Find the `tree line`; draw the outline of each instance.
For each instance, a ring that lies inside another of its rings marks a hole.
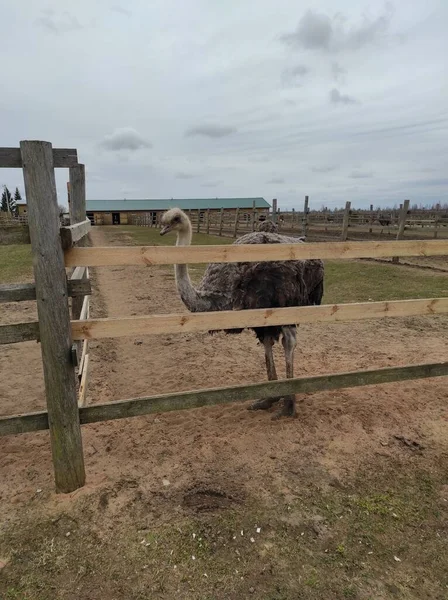
[[[17,187],[13,196],[10,191],[6,185],[4,185],[2,194],[1,199],[0,207],[0,211],[8,213],[13,216],[18,216],[18,207],[17,205],[22,199],[19,189]]]

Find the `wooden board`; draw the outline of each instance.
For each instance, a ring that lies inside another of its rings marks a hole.
[[[58,168],[58,167],[67,168],[74,166],[78,164],[77,151],[76,149],[53,149],[53,167]],[[20,148],[12,148],[0,148],[0,168],[22,168],[22,160]]]
[[[66,249],[70,248],[77,242],[84,238],[89,232],[91,228],[91,221],[87,219],[83,221],[66,227],[61,227],[60,232],[62,243],[63,248]]]
[[[0,285],[0,303],[36,300],[36,293],[35,284],[31,283],[29,284],[4,284]],[[91,284],[89,279],[82,279],[70,278],[67,283],[69,297],[79,297],[91,294]]]
[[[448,298],[377,302],[314,306],[215,312],[156,315],[134,317],[95,319],[87,322],[72,321],[72,339],[93,339],[151,334],[181,333],[246,327],[282,325],[306,323],[350,321],[386,317],[398,317],[422,315],[431,315],[448,313]]]
[[[90,355],[86,354],[84,360],[79,390],[78,401],[78,406],[81,407],[85,406],[87,395],[88,382],[89,372],[89,356]]]
[[[236,262],[277,261],[312,259],[384,258],[394,256],[439,256],[448,254],[448,240],[404,240],[400,241],[390,241],[334,242],[256,245],[192,246],[184,247],[166,246],[104,247],[73,248],[65,252],[65,263],[67,267],[74,266],[152,265],[167,264],[189,264],[215,262],[227,263]]]
[[[207,389],[125,400],[102,404],[93,405],[79,409],[80,423],[84,424],[170,411],[188,409],[240,401],[304,393],[310,394],[321,391],[382,384],[400,381],[448,376],[448,362],[438,363],[386,368],[335,374],[326,374],[313,377],[304,377],[221,388]],[[28,414],[0,418],[0,436],[16,434],[48,429],[48,417],[46,411]]]
[[[35,340],[39,340],[39,322],[30,322],[28,323],[19,323],[4,325],[0,325],[0,345],[17,343]]]

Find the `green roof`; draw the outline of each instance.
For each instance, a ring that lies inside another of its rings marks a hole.
[[[257,208],[270,208],[269,203],[262,197],[255,198],[213,198],[191,199],[134,199],[112,200],[87,200],[87,211],[93,212],[140,211],[166,210],[173,207],[178,207],[184,210],[207,209],[233,208],[252,209],[254,201]]]

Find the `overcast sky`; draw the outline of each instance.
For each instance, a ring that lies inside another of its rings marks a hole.
[[[80,161],[87,165],[87,198],[253,197],[278,198],[280,208],[302,207],[304,194],[309,194],[312,208],[341,206],[348,199],[354,207],[398,203],[405,198],[424,203],[448,200],[448,0],[397,0],[393,2],[342,0],[258,0],[254,2],[235,0],[94,0],[65,1],[0,0],[1,41],[0,146],[17,146],[21,139],[51,140],[54,147],[77,147]],[[20,170],[1,170],[0,183],[24,190]],[[66,170],[57,171],[60,203],[66,203]]]

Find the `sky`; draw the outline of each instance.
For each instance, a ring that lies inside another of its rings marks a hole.
[[[339,207],[350,199],[353,208],[394,205],[408,198],[414,203],[448,202],[448,0],[395,0],[391,2],[355,0],[259,0],[252,2],[237,0],[111,0],[79,1],[0,0],[1,41],[0,48],[0,146],[17,146],[24,138],[51,141],[54,147],[77,147],[79,160],[87,166],[87,199],[237,197],[277,198],[280,209],[302,208],[305,194],[310,196],[310,208]],[[21,170],[0,170],[0,183],[24,191]],[[57,169],[58,201],[66,205],[67,170]]]

